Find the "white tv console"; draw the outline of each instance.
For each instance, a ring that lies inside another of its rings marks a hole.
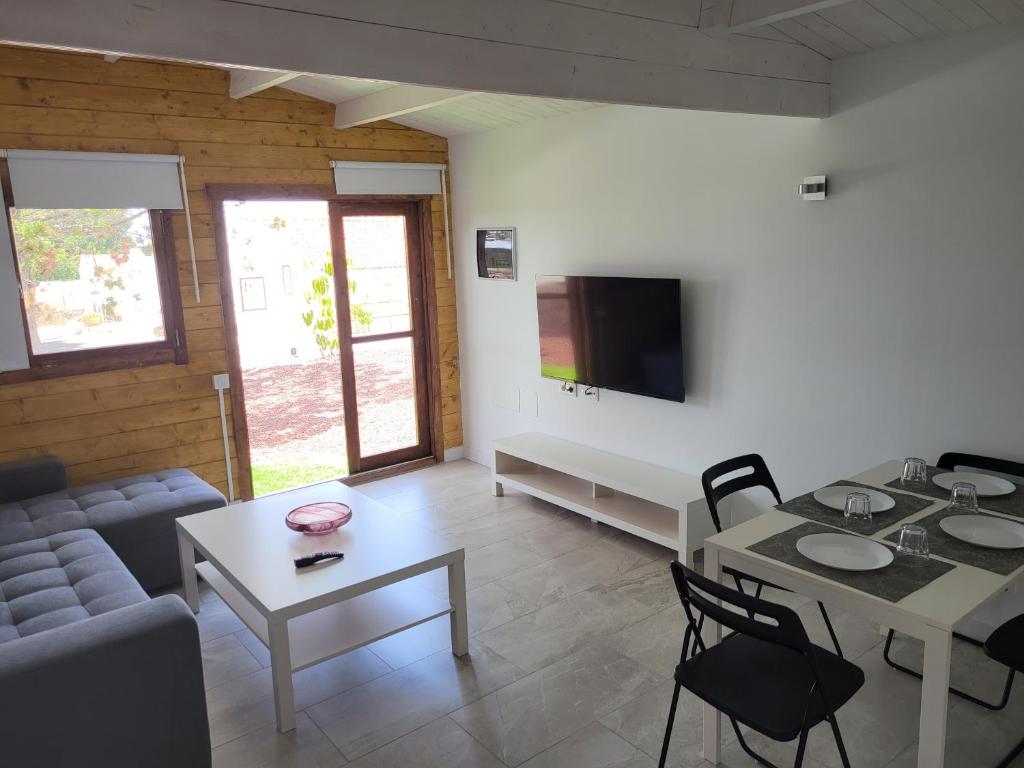
[[[495,495],[502,496],[506,487],[523,492],[677,551],[680,561],[692,564],[692,553],[703,546],[704,539],[715,532],[699,478],[662,467],[578,444],[542,433],[525,433],[495,440],[493,444]]]

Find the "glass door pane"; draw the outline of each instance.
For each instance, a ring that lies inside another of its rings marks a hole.
[[[334,259],[337,272],[344,273],[348,291],[342,293],[339,314],[350,318],[341,335],[343,369],[346,377],[347,419],[356,426],[349,429],[349,457],[353,471],[363,471],[431,455],[425,353],[425,327],[419,222],[415,203],[335,203],[337,249],[344,257]]]
[[[353,360],[356,383],[356,394],[359,429],[360,456],[373,456],[417,445],[421,441],[418,432],[413,344],[411,336],[379,341],[372,341],[353,344]]]
[[[344,217],[345,256],[348,279],[351,322],[353,338],[411,330],[409,275],[406,241],[406,219],[404,215],[384,216],[353,215]]]

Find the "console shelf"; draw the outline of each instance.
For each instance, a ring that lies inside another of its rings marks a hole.
[[[677,551],[682,561],[692,563],[692,554],[714,530],[699,481],[696,477],[540,433],[528,433],[494,440],[494,469],[495,495],[503,495],[505,487],[523,492]]]

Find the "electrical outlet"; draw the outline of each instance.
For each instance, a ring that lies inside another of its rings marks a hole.
[[[214,389],[219,390],[230,389],[229,374],[225,373],[220,374],[213,375],[213,385]]]

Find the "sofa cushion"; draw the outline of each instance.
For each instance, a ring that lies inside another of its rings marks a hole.
[[[0,545],[40,538],[59,532],[87,528],[97,529],[117,549],[173,530],[173,522],[168,529],[168,520],[179,516],[223,506],[225,499],[217,490],[186,469],[172,469],[154,473],[118,479],[69,489],[18,501],[0,504]]]
[[[0,644],[5,642],[92,617],[129,605],[146,601],[150,598],[96,531],[85,529],[54,534],[47,537],[0,546]]]

